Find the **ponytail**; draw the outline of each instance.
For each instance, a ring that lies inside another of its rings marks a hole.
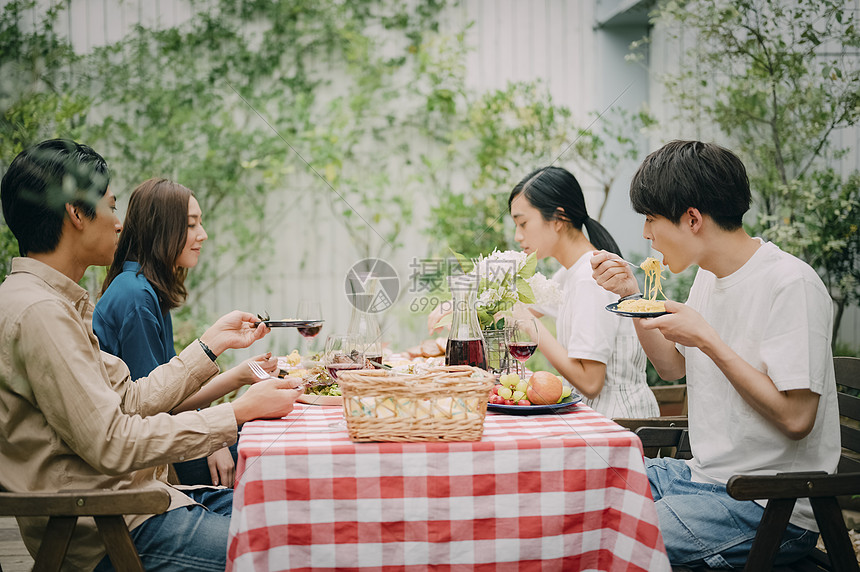
[[[624,258],[617,244],[609,232],[597,221],[588,216],[583,224],[587,232],[589,240],[597,249],[604,250],[614,253]]]

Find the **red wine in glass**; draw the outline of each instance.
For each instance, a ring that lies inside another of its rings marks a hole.
[[[448,339],[446,350],[446,365],[467,365],[477,367],[483,369],[487,369],[485,342],[483,339]]]
[[[524,362],[530,358],[533,355],[537,348],[537,343],[533,342],[509,342],[509,351],[511,355],[520,362]]]
[[[312,338],[319,334],[320,330],[321,332],[322,324],[317,326],[301,327],[297,328],[298,332],[305,338]]]
[[[341,362],[337,363],[331,363],[326,366],[328,371],[331,378],[336,380],[338,376],[338,372],[344,370],[356,370],[363,369],[364,366],[363,363],[347,362]]]

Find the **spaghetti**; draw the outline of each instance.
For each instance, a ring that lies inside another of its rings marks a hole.
[[[646,272],[645,285],[643,298],[623,300],[618,304],[617,309],[622,311],[638,313],[665,312],[665,300],[656,300],[658,292],[665,298],[662,288],[661,282],[662,278],[662,265],[658,260],[652,257],[649,257],[640,264],[640,268]]]

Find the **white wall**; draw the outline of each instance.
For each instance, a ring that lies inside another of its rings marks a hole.
[[[586,123],[590,112],[620,106],[633,111],[648,103],[659,118],[670,117],[656,73],[685,63],[679,59],[682,50],[665,42],[659,31],[655,33],[647,66],[625,62],[628,44],[648,33],[647,22],[637,0],[464,0],[446,15],[447,26],[457,30],[470,20],[475,22],[466,39],[473,49],[466,60],[468,87],[477,91],[503,87],[510,81],[541,79],[547,85],[556,103],[570,107],[578,123]],[[359,257],[342,228],[331,222],[330,208],[337,197],[311,174],[297,174],[287,181],[273,208],[294,205],[291,211],[305,216],[291,216],[283,227],[270,229],[279,235],[268,267],[260,269],[256,276],[229,274],[221,280],[217,289],[199,299],[215,316],[236,307],[256,312],[265,309],[282,317],[292,312],[299,297],[317,296],[324,304],[327,322],[323,334],[346,328],[350,310],[342,286],[346,271]],[[134,24],[169,27],[194,17],[188,0],[72,0],[66,28],[76,50],[83,52],[122,38]],[[630,210],[626,190],[637,163],[621,165],[602,223],[612,232],[624,252],[632,256],[648,253],[648,243],[641,238],[642,218]],[[402,281],[408,281],[410,260],[427,255],[427,238],[420,232],[433,192],[416,193],[416,221],[404,235],[405,248],[390,261],[398,270]],[[424,315],[412,315],[402,306],[392,311],[384,325],[387,338],[395,348],[404,348],[424,338]],[[666,125],[663,134],[649,141],[643,135],[642,156],[668,134],[688,138],[709,138],[708,125]],[[286,351],[302,341],[294,331],[276,331],[254,349]],[[855,311],[845,319],[843,339],[860,346],[860,315]],[[595,214],[600,198],[596,185],[582,176],[591,214]],[[568,157],[547,155],[545,164],[554,163],[577,171]],[[845,160],[845,169],[860,165],[860,145],[853,145],[854,152]],[[839,134],[849,142],[857,141],[857,131]]]

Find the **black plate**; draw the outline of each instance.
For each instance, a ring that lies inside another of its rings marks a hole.
[[[521,415],[525,415],[549,413],[569,407],[581,401],[583,397],[576,393],[571,394],[559,403],[544,405],[509,405],[488,403],[487,409],[502,413]]]
[[[324,322],[324,320],[267,320],[262,322],[271,328],[276,327],[292,327],[299,328],[321,326]]]
[[[637,318],[647,318],[656,317],[668,314],[669,312],[665,311],[659,312],[633,312],[618,310],[617,307],[620,302],[621,301],[606,305],[605,309],[613,313],[623,316]]]

